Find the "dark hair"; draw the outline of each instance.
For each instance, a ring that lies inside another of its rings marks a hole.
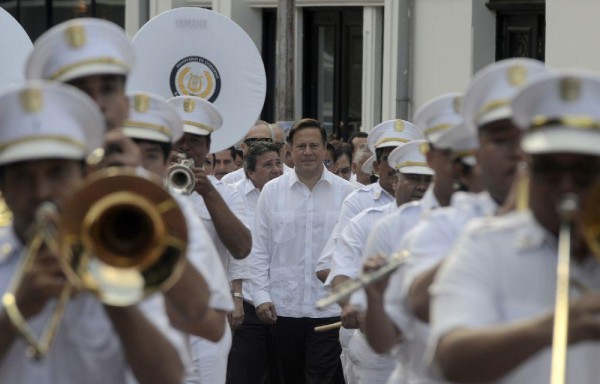
[[[240,149],[235,149],[236,153],[236,158],[238,157],[242,159],[243,159],[243,151]]]
[[[275,152],[279,154],[277,147],[274,143],[263,142],[259,141],[254,143],[250,146],[248,151],[244,160],[244,169],[246,173],[256,170],[256,165],[257,157],[266,153],[271,152]]]
[[[384,154],[384,151],[388,149],[388,148],[392,150],[396,148],[391,146],[389,147],[385,147],[377,148],[375,149],[376,161],[380,162],[381,159]]]
[[[296,132],[304,129],[311,128],[315,128],[320,130],[321,135],[322,139],[322,143],[325,145],[327,142],[327,134],[325,130],[322,126],[320,122],[314,119],[309,118],[305,118],[296,122],[291,129],[288,135],[288,140],[291,145],[293,142],[293,138]]]
[[[350,146],[352,152],[354,152],[355,148],[353,143],[353,139],[358,138],[366,138],[368,137],[368,133],[366,132],[358,131],[353,133],[352,133],[348,139],[347,142]]]
[[[330,155],[334,164],[337,160],[336,153],[336,149],[334,145],[329,142],[326,143],[326,148]]]
[[[342,143],[344,144],[338,146],[335,151],[335,155],[334,157],[336,162],[341,156],[346,155],[348,158],[351,165],[352,163],[352,151],[351,146],[347,143]]]
[[[168,161],[172,147],[172,146],[171,142],[161,142],[152,140],[142,139],[133,138],[132,140],[137,144],[139,144],[145,142],[153,144],[158,144],[163,154],[165,164]]]
[[[228,150],[229,151],[231,156],[233,160],[235,160],[237,155],[237,151],[235,147],[233,146],[230,147],[224,150]]]

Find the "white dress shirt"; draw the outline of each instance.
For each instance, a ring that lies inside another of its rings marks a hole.
[[[479,220],[470,225],[461,237],[440,270],[432,288],[433,299],[431,316],[432,328],[429,350],[433,351],[440,337],[457,328],[481,328],[501,326],[552,313],[555,305],[557,249],[557,239],[542,228],[529,212],[516,212],[505,216]],[[595,339],[568,345],[565,383],[597,383],[600,376],[600,365],[597,360],[600,353],[600,343]],[[539,383],[549,383],[551,368],[551,345],[534,355],[496,382],[504,384]],[[600,290],[600,264],[591,256],[582,262],[571,262],[571,279],[579,282],[593,292]],[[571,301],[582,295],[581,290],[571,286]]]
[[[232,187],[235,188],[244,200],[249,223],[253,223],[255,218],[255,214],[260,194],[260,190],[254,186],[252,180],[245,178],[233,184]],[[250,291],[250,284],[249,280],[242,281],[242,291],[245,301],[247,301],[253,305],[251,292]],[[249,265],[252,263],[253,258],[252,252],[242,261],[249,269]]]
[[[320,179],[311,191],[298,178],[295,171],[272,180],[264,186],[257,207],[253,237],[253,241],[252,286],[252,298],[256,306],[266,302],[273,302],[279,316],[321,318],[339,315],[339,308],[316,309],[315,304],[316,300],[326,295],[327,291],[315,275],[315,264],[336,222],[344,199],[354,188],[350,183],[328,171],[324,168]]]
[[[192,202],[197,213],[213,241],[225,269],[230,282],[234,280],[248,278],[248,269],[242,260],[235,259],[230,253],[225,245],[221,240],[218,234],[203,198],[197,192],[193,192],[189,197]],[[248,228],[250,228],[245,205],[244,200],[236,190],[229,185],[219,181],[213,176],[209,176],[209,179],[212,183],[234,215]]]
[[[317,265],[316,271],[330,269],[332,259],[336,244],[339,238],[340,234],[351,219],[366,209],[386,205],[395,201],[396,198],[383,189],[379,183],[374,183],[355,190],[344,200],[337,223],[320,256]]]

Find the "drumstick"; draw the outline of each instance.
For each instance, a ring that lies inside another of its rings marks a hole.
[[[315,327],[314,330],[316,332],[323,332],[339,328],[342,326],[342,322],[340,321],[335,323],[319,326]]]

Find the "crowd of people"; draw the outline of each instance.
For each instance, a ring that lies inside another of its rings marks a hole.
[[[0,230],[0,383],[203,383],[207,384],[382,383],[544,383],[561,378],[566,383],[594,383],[600,374],[595,353],[599,352],[600,264],[593,256],[599,247],[597,224],[600,190],[600,75],[591,72],[553,70],[532,59],[510,59],[494,63],[477,72],[464,92],[439,95],[417,110],[411,120],[387,120],[341,140],[331,140],[320,121],[303,117],[288,130],[258,119],[239,142],[222,151],[211,151],[211,136],[223,126],[223,112],[203,98],[185,94],[167,99],[144,91],[125,92],[136,55],[122,28],[100,19],[75,19],[58,25],[39,37],[28,59],[23,83],[0,89],[0,189],[13,220]],[[149,286],[162,272],[121,268],[100,257],[75,265],[105,244],[129,253],[150,242],[151,255],[170,266],[171,277],[158,293]],[[560,247],[571,257],[566,321],[555,322],[556,267]],[[391,272],[324,308],[315,302],[392,263],[401,254],[403,258]],[[81,216],[79,241],[66,264],[62,222],[70,216]],[[169,175],[182,158],[188,160],[190,193],[175,190]],[[557,364],[555,323],[568,334],[565,373],[551,373]],[[81,184],[94,191],[90,212],[67,212],[84,199]],[[111,208],[103,194],[133,210],[111,221]],[[134,189],[145,182],[161,184],[159,201],[150,187]],[[96,183],[102,176],[124,178],[108,187]],[[136,302],[122,296],[132,287],[138,290]],[[61,324],[53,336],[47,334],[49,324]],[[82,280],[75,285],[67,263]],[[135,230],[146,215],[152,223]],[[40,212],[50,202],[55,210]],[[97,228],[108,224],[109,235]],[[55,309],[65,310],[57,321]]]

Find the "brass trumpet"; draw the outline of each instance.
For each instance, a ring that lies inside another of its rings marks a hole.
[[[29,242],[23,262],[2,300],[8,316],[29,345],[28,355],[37,359],[44,357],[50,348],[73,288],[90,291],[97,295],[100,301],[108,305],[119,306],[133,305],[155,291],[168,289],[179,277],[183,270],[188,236],[185,218],[177,203],[161,185],[160,179],[128,168],[108,168],[92,174],[65,205],[58,226],[46,219],[48,212],[55,209],[51,203],[45,203],[38,210],[35,234]],[[69,282],[62,292],[48,325],[39,338],[34,335],[16,305],[15,297],[25,274],[32,265],[39,252],[45,246],[59,256],[59,263]]]
[[[569,306],[570,268],[571,244],[572,233],[577,217],[577,213],[580,212],[580,223],[585,241],[597,259],[600,259],[600,182],[596,182],[589,192],[588,196],[580,207],[576,196],[569,194],[564,196],[558,208],[561,220],[558,249],[557,276],[556,299],[554,314],[554,321],[552,347],[551,378],[551,384],[564,384],[566,376],[566,369],[568,338]]]
[[[339,285],[330,295],[318,300],[315,305],[318,309],[322,309],[328,306],[346,298],[356,291],[378,281],[393,272],[406,262],[406,260],[409,254],[407,250],[391,254],[388,264],[374,271],[367,273],[363,273],[356,278],[345,282]]]
[[[178,153],[173,164],[168,168],[164,182],[165,186],[180,194],[187,195],[191,194],[193,192],[195,185],[195,177],[192,169],[195,165],[194,160],[189,158],[183,153]]]

